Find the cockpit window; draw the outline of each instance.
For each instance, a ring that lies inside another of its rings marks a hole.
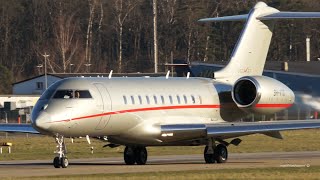
[[[76,90],[75,93],[75,98],[92,98],[92,97],[89,91],[87,90]]]
[[[58,99],[70,99],[74,97],[73,95],[73,91],[71,90],[60,90],[56,91],[56,92],[53,98]]]
[[[92,98],[92,97],[89,91],[87,90],[57,90],[54,96],[53,97],[53,98],[58,99],[68,99],[77,98],[75,99],[79,98],[81,99],[82,98]]]
[[[42,94],[42,96],[40,98],[41,100],[50,99],[54,92],[54,90],[48,89]]]

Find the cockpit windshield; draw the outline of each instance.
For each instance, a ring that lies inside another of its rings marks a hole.
[[[42,95],[40,98],[41,100],[50,99],[54,92],[55,91],[51,89],[47,89]]]
[[[69,99],[74,97],[73,95],[73,91],[71,90],[60,90],[56,91],[56,92],[53,98],[56,99]]]
[[[89,91],[87,90],[57,90],[54,96],[52,97],[55,99],[66,99],[83,98],[92,98],[92,97]]]

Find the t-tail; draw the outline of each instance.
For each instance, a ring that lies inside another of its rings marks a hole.
[[[245,76],[261,76],[263,71],[266,59],[272,36],[274,27],[275,20],[284,19],[292,19],[315,18],[320,18],[320,12],[281,12],[278,10],[269,6],[263,2],[258,2],[254,7],[249,13],[250,14],[210,18],[200,19],[199,22],[208,22],[231,21],[246,21],[245,26],[237,43],[234,49],[229,62],[224,68],[214,73],[214,78],[218,80],[225,81],[230,83],[234,83],[238,78]]]

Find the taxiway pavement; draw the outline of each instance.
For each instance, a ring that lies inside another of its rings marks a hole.
[[[69,167],[65,169],[57,169],[53,167],[52,160],[26,160],[4,161],[0,161],[0,177],[21,177],[44,176],[72,175],[110,173],[126,173],[149,172],[181,171],[192,170],[213,170],[218,169],[251,168],[280,167],[278,168],[287,167],[303,167],[320,166],[320,151],[313,151],[311,152],[279,152],[257,153],[237,153],[229,154],[228,162],[224,164],[205,164],[203,157],[203,155],[181,155],[159,156],[150,156],[148,159],[147,165],[125,165],[123,161],[122,157],[93,159],[69,159],[70,163]]]

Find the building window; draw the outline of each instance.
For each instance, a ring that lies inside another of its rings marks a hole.
[[[44,89],[43,86],[43,82],[37,82],[36,85],[38,90],[43,90]]]

